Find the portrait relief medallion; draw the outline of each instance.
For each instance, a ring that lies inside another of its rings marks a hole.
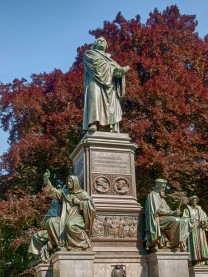
[[[100,193],[104,193],[108,192],[110,187],[110,183],[108,179],[109,178],[107,178],[103,176],[99,176],[95,179],[94,184],[94,186],[95,190],[99,192]]]
[[[115,191],[119,194],[123,194],[122,195],[127,193],[129,192],[129,188],[130,186],[128,180],[123,177],[118,177],[114,182],[114,187]]]

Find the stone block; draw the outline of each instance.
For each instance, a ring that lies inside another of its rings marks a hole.
[[[36,277],[53,277],[53,266],[50,264],[38,264],[35,268],[36,273]]]
[[[152,253],[148,255],[147,260],[148,258],[149,268],[149,277],[179,277],[179,276],[184,277],[189,277],[188,261],[189,253],[185,252],[163,252],[157,251],[159,252]]]
[[[145,255],[141,255],[136,247],[122,247],[116,246],[118,247],[93,247],[93,249],[96,253],[94,261],[94,277],[101,277],[112,276],[111,274],[115,267],[120,266],[125,270],[126,276],[131,277],[136,277],[134,276],[143,277],[148,277],[148,266],[147,261]]]
[[[192,277],[208,277],[208,266],[193,266],[195,267],[190,267],[189,270],[189,276]]]
[[[90,251],[71,252],[63,251],[58,251],[60,252],[56,252],[51,258],[51,261],[53,265],[53,277],[91,277],[93,276],[94,266],[93,264],[94,258],[95,253],[94,253]]]

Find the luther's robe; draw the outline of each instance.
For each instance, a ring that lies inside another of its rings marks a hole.
[[[120,122],[122,118],[122,112],[120,103],[120,99],[125,95],[125,75],[121,78],[117,78],[113,77],[114,69],[122,69],[112,58],[111,60],[110,54],[95,49],[91,50],[93,49],[85,51],[83,59],[84,67],[84,107],[83,126],[83,130],[88,130],[89,124],[96,123],[98,122],[100,126],[114,125]]]

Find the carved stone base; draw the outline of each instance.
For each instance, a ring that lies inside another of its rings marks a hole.
[[[78,177],[83,187],[93,198],[96,204],[98,211],[119,211],[125,208],[126,211],[135,212],[141,211],[141,205],[138,204],[136,198],[136,183],[135,176],[134,153],[137,147],[136,143],[132,143],[128,134],[103,132],[97,131],[93,133],[86,133],[85,135],[70,155],[73,165],[73,174]]]
[[[94,277],[100,277],[113,276],[112,272],[116,270],[116,268],[121,267],[124,272],[125,270],[125,275],[114,275],[117,276],[121,276],[136,277],[134,276],[143,277],[150,277],[148,274],[148,266],[146,256],[140,255],[136,247],[121,247],[117,246],[116,249],[113,247],[93,247],[93,249],[96,253],[94,261]],[[152,277],[155,275],[150,275]]]
[[[207,277],[208,275],[208,266],[206,265],[204,266],[198,266],[190,267],[189,270],[189,276],[192,277]]]
[[[111,246],[94,246],[92,251],[73,252],[61,251],[55,253],[51,258],[51,264],[39,264],[36,268],[36,277],[67,277],[71,276],[76,277],[102,277],[113,276],[115,272],[119,275],[114,276],[142,277],[203,277],[208,276],[208,266],[197,266],[188,268],[188,261],[189,253],[179,252],[175,253],[168,251],[161,250],[157,252],[150,254],[139,252],[137,248],[133,246],[122,246],[118,243],[117,247]]]
[[[96,207],[97,215],[93,225],[92,240],[93,246],[108,246],[111,240],[111,246],[124,245],[128,247],[129,243],[134,246],[138,245],[138,238],[143,237],[137,234],[142,230],[141,218],[142,210],[141,205],[137,202],[136,195],[135,164],[134,166],[134,152],[137,147],[131,140],[128,134],[121,133],[97,132],[91,133],[86,133],[74,150],[70,156],[73,164],[73,174],[77,176],[84,188],[94,200]]]
[[[52,265],[48,264],[39,264],[35,267],[36,275],[38,277],[53,277],[53,269]]]
[[[53,277],[67,277],[71,276],[76,277],[92,277],[94,269],[92,268],[94,267],[93,262],[95,253],[94,253],[90,251],[70,252],[64,251],[58,251],[60,252],[56,252],[51,258],[51,261],[53,265]]]
[[[147,260],[148,258],[149,268],[149,276],[160,277],[180,277],[178,276],[185,277],[189,277],[189,273],[188,264],[189,253],[179,252],[176,253],[159,251],[148,255]]]

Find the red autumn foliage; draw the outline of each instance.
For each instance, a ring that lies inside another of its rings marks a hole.
[[[130,65],[131,71],[127,73],[127,93],[123,107],[124,113],[122,131],[129,133],[132,138],[139,146],[137,158],[139,193],[139,197],[145,195],[156,177],[165,177],[177,189],[186,188],[190,194],[193,190],[203,196],[202,192],[206,189],[208,161],[207,142],[208,66],[208,48],[207,39],[202,40],[195,31],[197,23],[194,15],[181,15],[176,5],[172,6],[161,12],[156,9],[152,12],[146,24],[142,26],[139,15],[131,20],[127,20],[119,13],[113,22],[105,21],[103,27],[89,32],[96,37],[103,35],[109,43],[109,51],[114,59],[121,65]],[[24,80],[14,80],[12,84],[1,85],[1,121],[4,129],[10,132],[11,149],[2,156],[3,169],[9,171],[7,184],[26,184],[29,178],[32,187],[40,190],[41,177],[45,168],[50,168],[56,173],[54,177],[57,182],[64,179],[70,169],[69,155],[80,138],[81,132],[83,100],[83,71],[82,58],[83,52],[91,46],[86,44],[79,48],[76,60],[69,72],[65,74],[58,70],[48,74],[33,74],[31,84]]]
[[[160,177],[166,178],[174,189],[186,191],[187,195],[196,194],[200,197],[202,206],[208,211],[207,193],[208,171],[208,43],[207,36],[202,40],[195,30],[197,23],[195,15],[181,15],[177,6],[172,6],[161,12],[154,10],[145,24],[141,24],[139,15],[131,20],[126,20],[119,12],[113,22],[105,21],[103,27],[89,32],[95,37],[104,36],[109,44],[108,51],[120,65],[128,65],[132,68],[127,74],[127,91],[123,106],[122,132],[129,133],[133,141],[138,144],[138,150],[136,154],[138,193],[139,200],[145,198],[156,178]],[[92,46],[86,44],[78,49],[76,60],[70,70],[65,75],[59,70],[46,74],[33,74],[30,84],[25,80],[14,80],[12,84],[0,84],[0,119],[4,130],[9,131],[11,148],[2,157],[2,188],[17,186],[25,188],[32,187],[36,192],[41,190],[43,172],[48,168],[54,173],[53,178],[55,182],[63,181],[70,170],[69,155],[81,137],[84,80],[82,58],[84,51]]]

